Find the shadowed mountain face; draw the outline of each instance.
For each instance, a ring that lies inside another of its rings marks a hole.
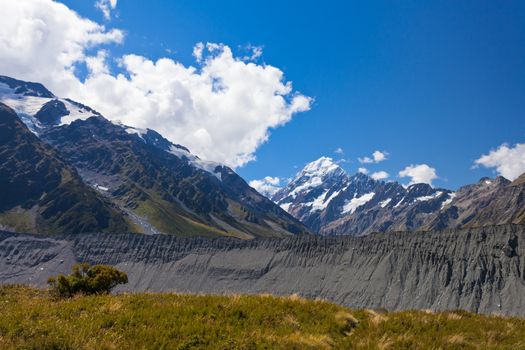
[[[304,226],[269,200],[256,192],[228,167],[215,163],[203,161],[192,155],[186,148],[171,143],[160,135],[150,130],[138,130],[113,124],[101,117],[94,117],[84,121],[76,121],[69,125],[51,129],[42,134],[42,138],[58,149],[65,158],[78,169],[86,182],[103,190],[106,195],[123,209],[145,218],[157,231],[185,235],[217,235],[226,234],[244,238],[306,232]]]
[[[48,98],[54,98],[55,96],[41,84],[39,83],[28,82],[22,81],[5,76],[0,76],[0,82],[10,88],[13,92],[15,94],[23,96],[28,96]]]
[[[83,183],[77,172],[62,159],[54,149],[37,138],[18,118],[14,111],[0,103],[0,194],[0,225],[5,228],[23,231],[47,233],[78,233],[99,231],[128,232],[129,228],[124,217],[108,203],[98,196],[95,191]]]
[[[12,114],[27,136],[53,152],[63,165],[74,173],[75,184],[87,189],[97,198],[112,205],[121,221],[131,222],[131,230],[151,234],[164,233],[188,236],[233,236],[241,238],[251,238],[261,236],[279,236],[309,232],[306,227],[271,201],[255,191],[231,169],[221,164],[201,160],[184,147],[171,143],[153,130],[141,130],[110,122],[93,109],[68,99],[61,99],[56,97],[39,84],[23,82],[0,76],[0,100],[12,107],[19,115]],[[3,146],[14,158],[31,156],[30,152],[19,154],[24,150],[17,141]],[[129,231],[129,226],[109,226],[116,232]],[[38,178],[40,174],[32,168],[23,173]],[[93,231],[103,231],[106,227],[94,225],[88,227]],[[28,207],[17,208],[26,216]],[[35,226],[28,226],[28,230],[35,233]],[[86,201],[78,198],[79,206]],[[89,216],[89,209],[84,213]],[[76,204],[70,201],[71,206]]]
[[[49,276],[69,272],[75,262],[113,265],[129,274],[129,284],[119,287],[117,291],[168,291],[221,294],[241,293],[245,294],[266,293],[281,295],[297,294],[310,298],[321,298],[352,307],[366,308],[451,310],[464,309],[476,312],[525,316],[525,226],[504,225],[504,226],[434,232],[412,232],[370,235],[363,237],[325,237],[310,235],[300,235],[279,239],[259,239],[246,241],[224,238],[211,239],[174,237],[163,235],[100,235],[92,234],[52,238],[0,233],[0,283],[26,283],[43,286]]]
[[[364,174],[349,175],[329,158],[324,157],[307,165],[289,184],[274,195],[272,199],[283,208],[306,224],[314,231],[326,235],[338,235],[342,234],[361,235],[378,232],[413,230],[426,230],[485,226],[510,223],[525,224],[525,180],[524,175],[512,183],[501,177],[494,179],[483,178],[476,184],[463,187],[456,192],[444,189],[434,188],[426,184],[416,184],[405,187],[396,182],[376,181]]]

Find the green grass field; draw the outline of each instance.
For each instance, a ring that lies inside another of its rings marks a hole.
[[[296,297],[250,296],[218,296],[167,294],[137,294],[82,296],[64,300],[55,300],[45,291],[19,286],[0,287],[0,349],[374,349],[525,349],[525,319],[475,315],[462,311],[438,313],[415,311],[389,313],[369,310],[352,310],[322,301],[312,301]]]

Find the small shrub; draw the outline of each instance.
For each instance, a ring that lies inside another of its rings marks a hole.
[[[128,278],[126,274],[110,266],[102,265],[96,265],[92,266],[86,263],[81,263],[73,266],[71,275],[66,276],[61,274],[56,277],[52,277],[48,279],[48,283],[53,293],[60,297],[70,297],[76,294],[107,294],[116,286],[120,284],[124,284],[128,282]]]

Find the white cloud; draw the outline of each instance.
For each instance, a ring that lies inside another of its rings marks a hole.
[[[344,153],[344,150],[340,147],[338,147],[338,148],[334,150],[334,153],[341,155],[345,154]]]
[[[369,164],[374,163],[374,160],[372,158],[368,157],[364,157],[362,158],[358,158],[358,161],[361,163],[365,164]]]
[[[193,55],[197,61],[198,62],[200,63],[202,60],[203,53],[204,49],[205,48],[204,43],[200,42],[196,44],[193,49]]]
[[[358,167],[358,172],[362,174],[366,174],[365,175],[369,173],[368,169],[364,168],[365,167],[360,167],[359,169]]]
[[[248,61],[252,61],[256,60],[263,55],[263,47],[261,46],[247,45],[246,48],[249,52],[249,55],[245,55],[243,58],[243,60]]]
[[[388,153],[386,152],[382,152],[377,150],[373,152],[372,157],[368,157],[358,158],[359,163],[367,164],[378,163],[387,160]]]
[[[117,4],[117,0],[97,0],[95,3],[95,7],[101,11],[104,16],[105,19],[107,20],[111,19],[111,10],[115,9]]]
[[[74,72],[75,65],[87,61],[86,50],[105,44],[118,43],[122,42],[124,35],[122,31],[114,29],[108,30],[103,26],[87,19],[82,18],[62,4],[47,0],[0,0],[0,5],[2,9],[2,25],[0,25],[0,71],[4,74],[17,78],[45,83],[49,89],[69,95],[68,91],[74,91],[81,87],[79,80],[75,77]]]
[[[100,45],[122,42],[124,36],[121,30],[110,30],[92,21],[82,18],[64,5],[50,0],[1,0],[4,21],[0,27],[0,71],[15,78],[41,82],[58,95],[71,98],[94,108],[111,120],[119,120],[130,126],[155,129],[173,142],[185,145],[202,158],[221,162],[237,168],[256,158],[254,153],[259,146],[268,140],[270,130],[286,124],[294,114],[309,110],[312,99],[293,91],[291,82],[285,80],[283,72],[274,66],[242,60],[236,57],[228,46],[212,43],[195,45],[194,52],[199,67],[186,66],[172,59],[164,58],[154,61],[144,56],[129,54],[117,58],[122,74],[112,74],[106,63],[112,58],[109,49],[101,50]],[[75,76],[74,71],[77,64],[86,64],[89,73],[84,83]],[[90,56],[86,53],[98,49],[97,56]]]
[[[421,164],[417,165],[412,165],[408,166],[397,174],[401,177],[410,177],[411,179],[409,185],[420,183],[426,183],[432,186],[432,181],[438,178],[436,173],[436,169],[431,167],[426,164]]]
[[[373,154],[374,162],[377,163],[378,163],[387,159],[387,157],[388,153],[384,152],[376,151]]]
[[[375,180],[383,180],[389,177],[389,174],[385,171],[379,171],[371,174],[371,178]]]
[[[88,69],[91,75],[109,74],[109,69],[106,62],[108,57],[108,52],[105,50],[99,50],[96,56],[91,56],[86,58],[85,62]]]
[[[249,182],[249,185],[255,189],[260,193],[268,197],[272,196],[281,189],[280,184],[281,180],[277,177],[268,176],[260,180],[253,180]]]
[[[510,180],[514,180],[515,179],[525,172],[525,144],[516,144],[513,148],[506,144],[503,144],[496,149],[492,150],[487,154],[482,156],[474,162],[476,166],[483,166],[489,168],[495,168],[500,175]]]

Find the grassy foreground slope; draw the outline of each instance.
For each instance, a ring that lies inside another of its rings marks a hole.
[[[7,349],[525,349],[525,319],[475,315],[463,311],[440,313],[417,311],[386,313],[367,310],[355,311],[322,301],[311,301],[295,297],[251,296],[210,296],[167,294],[138,294],[83,296],[67,300],[54,300],[44,291],[18,286],[0,287],[0,349]]]

